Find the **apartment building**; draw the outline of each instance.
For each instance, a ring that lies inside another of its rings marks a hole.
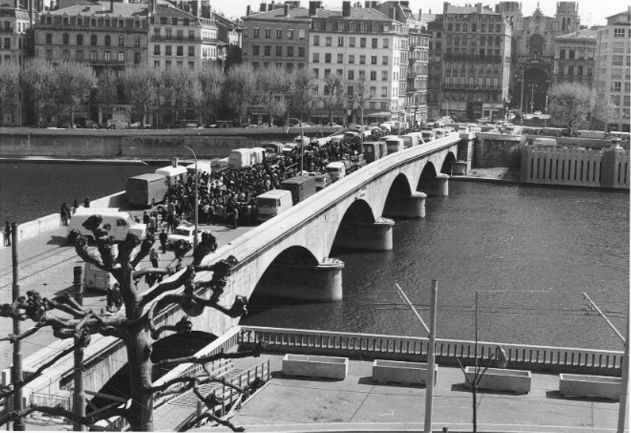
[[[510,75],[511,27],[501,13],[495,12],[479,3],[474,6],[454,6],[445,2],[443,11],[441,35],[440,41],[442,45],[443,61],[441,73],[440,115],[449,114],[459,120],[487,117],[493,118],[502,117],[508,96]]]
[[[309,35],[311,18],[319,5],[315,2],[310,2],[310,9],[299,7],[299,2],[288,2],[284,4],[261,4],[259,13],[250,13],[249,7],[246,16],[242,18],[243,34],[242,51],[243,61],[251,64],[255,68],[274,67],[290,73],[298,69],[306,68],[308,63]]]
[[[21,65],[25,59],[31,55],[30,51],[32,47],[30,41],[30,34],[29,30],[31,26],[30,15],[25,4],[17,0],[13,0],[9,6],[4,2],[0,8],[0,63],[5,62],[17,62]]]
[[[147,4],[137,3],[125,3],[105,1],[98,1],[87,4],[80,4],[40,14],[37,24],[34,26],[35,56],[57,63],[67,60],[86,63],[92,66],[98,76],[105,69],[118,74],[130,67],[147,64]]]
[[[553,83],[572,82],[579,83],[591,88],[593,83],[594,75],[594,57],[596,49],[596,45],[597,29],[585,29],[559,36],[555,39],[555,52],[553,70]]]
[[[196,15],[166,3],[159,3],[155,0],[150,0],[149,6],[148,29],[148,64],[159,70],[166,70],[176,67],[186,67],[192,70],[197,70],[209,62],[216,62],[220,55],[218,47],[218,28],[212,16],[205,18],[201,17],[201,7],[196,9]]]
[[[595,62],[596,73],[595,84],[597,106],[594,114],[595,128],[613,131],[630,131],[631,82],[630,76],[631,70],[631,8],[607,18],[607,25],[597,30]]]
[[[331,109],[326,106],[332,97],[332,92],[336,92],[339,100],[335,110],[335,117],[342,120],[346,113],[356,119],[363,113],[364,118],[377,120],[394,118],[403,120],[406,95],[405,87],[401,87],[402,82],[407,83],[407,75],[409,42],[408,27],[404,24],[376,9],[352,7],[349,1],[343,1],[341,11],[318,10],[311,23],[309,69],[314,73],[316,94],[321,98],[319,115],[325,121]],[[333,77],[337,78],[339,85],[337,89],[332,89]]]

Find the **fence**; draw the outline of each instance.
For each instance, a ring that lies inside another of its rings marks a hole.
[[[267,351],[283,351],[321,353],[349,356],[364,356],[372,358],[382,358],[414,360],[427,356],[429,342],[427,338],[337,332],[242,326],[238,341],[245,346],[261,341],[267,344]],[[508,344],[495,342],[478,342],[477,349],[478,359],[484,359],[494,354],[497,347],[502,346],[506,352],[508,362],[515,366],[523,365],[535,370],[558,371],[588,371],[615,374],[621,371],[623,359],[623,352],[585,349],[529,345]],[[456,359],[461,359],[465,365],[475,361],[476,345],[474,341],[441,339],[437,338],[435,354],[439,363],[457,363]]]
[[[598,150],[567,148],[525,146],[522,152],[520,181],[525,183],[595,187],[601,187],[601,171],[605,169],[602,164],[603,153]]]

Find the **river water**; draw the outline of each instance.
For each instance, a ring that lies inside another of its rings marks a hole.
[[[474,339],[475,298],[478,293],[478,331],[480,340],[561,346],[622,350],[622,345],[600,317],[589,311],[581,293],[586,292],[605,312],[620,330],[624,325],[623,312],[629,296],[629,193],[586,189],[529,187],[451,181],[449,198],[428,198],[426,219],[397,221],[394,230],[394,250],[390,252],[362,253],[334,252],[330,255],[341,258],[346,264],[343,275],[344,300],[332,303],[286,302],[253,296],[250,315],[242,323],[256,325],[406,335],[425,335],[413,314],[399,296],[393,284],[400,283],[425,320],[429,320],[429,297],[432,277],[438,281],[438,335],[443,338]],[[127,177],[155,170],[146,166],[44,164],[36,163],[0,163],[0,217],[23,222],[58,210],[59,204],[88,196],[95,198],[122,190]]]

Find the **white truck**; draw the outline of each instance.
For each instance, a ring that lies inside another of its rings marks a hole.
[[[137,235],[141,238],[145,237],[147,225],[135,222],[127,212],[120,211],[118,208],[91,208],[79,207],[74,215],[73,214],[68,226],[69,234],[71,230],[76,230],[82,235],[88,237],[88,239],[93,240],[93,233],[84,227],[83,224],[91,215],[100,215],[102,219],[101,227],[108,232],[108,235],[112,237],[114,241],[124,241],[128,233],[132,233]]]

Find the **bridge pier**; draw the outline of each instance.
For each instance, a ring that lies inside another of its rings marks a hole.
[[[458,144],[457,157],[457,161],[454,167],[452,174],[463,175],[467,175],[471,170],[473,155],[473,149],[476,136],[474,132],[464,132],[459,134],[461,140]]]
[[[449,196],[449,182],[450,176],[444,173],[440,173],[434,178],[425,179],[422,185],[423,190],[428,196],[445,197]]]
[[[394,200],[387,204],[386,216],[394,218],[412,219],[419,218],[424,218],[426,214],[425,209],[425,205],[427,194],[419,191],[415,191],[408,197],[402,197]]]
[[[276,262],[271,265],[266,271],[255,289],[256,293],[266,296],[311,301],[330,301],[341,300],[343,296],[342,273],[344,262],[334,258],[326,258],[315,266],[305,266],[300,264]]]
[[[393,233],[394,221],[390,219],[381,217],[375,223],[361,223],[345,224],[341,225],[336,239],[335,246],[343,248],[364,250],[371,251],[389,251],[393,249]]]

